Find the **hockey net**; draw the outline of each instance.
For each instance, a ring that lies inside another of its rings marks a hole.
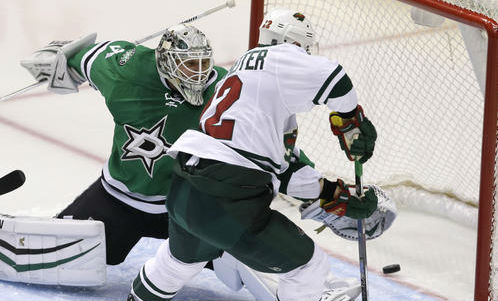
[[[466,222],[477,228],[477,251],[475,265],[474,300],[498,300],[498,278],[495,273],[498,262],[493,251],[493,242],[497,239],[494,228],[496,173],[497,107],[498,92],[496,35],[498,12],[496,2],[483,0],[403,0],[252,0],[250,46],[255,46],[257,39],[257,27],[261,21],[263,14],[275,7],[291,8],[303,13],[310,19],[318,36],[319,54],[337,60],[351,77],[366,115],[376,124],[379,135],[374,156],[365,166],[363,182],[379,184],[393,193],[397,202],[410,203],[461,222]],[[318,169],[328,176],[354,180],[354,170],[351,162],[347,161],[336,140],[330,133],[326,108],[317,107],[310,113],[298,115],[299,129],[298,144],[315,162]]]

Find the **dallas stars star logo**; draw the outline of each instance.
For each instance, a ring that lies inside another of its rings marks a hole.
[[[157,123],[150,129],[145,129],[143,128],[139,130],[126,124],[124,126],[126,132],[129,138],[122,148],[124,152],[120,159],[124,160],[141,160],[150,177],[153,177],[153,170],[155,162],[165,155],[167,151],[172,144],[168,143],[162,135],[165,125],[167,119],[167,115]]]

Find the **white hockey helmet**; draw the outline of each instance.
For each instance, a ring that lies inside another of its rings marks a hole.
[[[190,25],[184,24],[172,26],[163,36],[155,52],[157,68],[160,75],[165,78],[178,90],[186,100],[193,105],[198,106],[203,105],[203,92],[213,67],[212,49],[206,36],[198,29]]]
[[[278,8],[265,15],[263,22],[260,26],[258,43],[262,45],[275,45],[285,43],[291,43],[298,44],[301,48],[305,49],[310,55],[315,42],[315,34],[311,24],[307,18],[301,13],[282,8]]]

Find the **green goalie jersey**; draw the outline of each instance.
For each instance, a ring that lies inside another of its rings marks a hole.
[[[87,47],[69,59],[68,64],[88,80],[91,86],[100,91],[113,118],[115,124],[112,151],[102,171],[102,182],[107,192],[123,202],[137,209],[151,213],[162,213],[166,211],[164,204],[168,193],[174,160],[165,153],[182,133],[188,129],[198,128],[200,115],[204,106],[195,107],[186,102],[180,94],[170,88],[165,80],[159,76],[156,66],[154,49],[149,48],[124,41],[107,41]],[[214,85],[227,73],[223,68],[214,67],[203,95],[206,103],[214,91]]]

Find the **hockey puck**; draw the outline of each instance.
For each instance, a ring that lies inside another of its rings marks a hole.
[[[393,273],[400,271],[400,265],[398,264],[391,264],[393,265],[388,265],[383,267],[383,269],[382,269],[384,274],[388,274]]]

